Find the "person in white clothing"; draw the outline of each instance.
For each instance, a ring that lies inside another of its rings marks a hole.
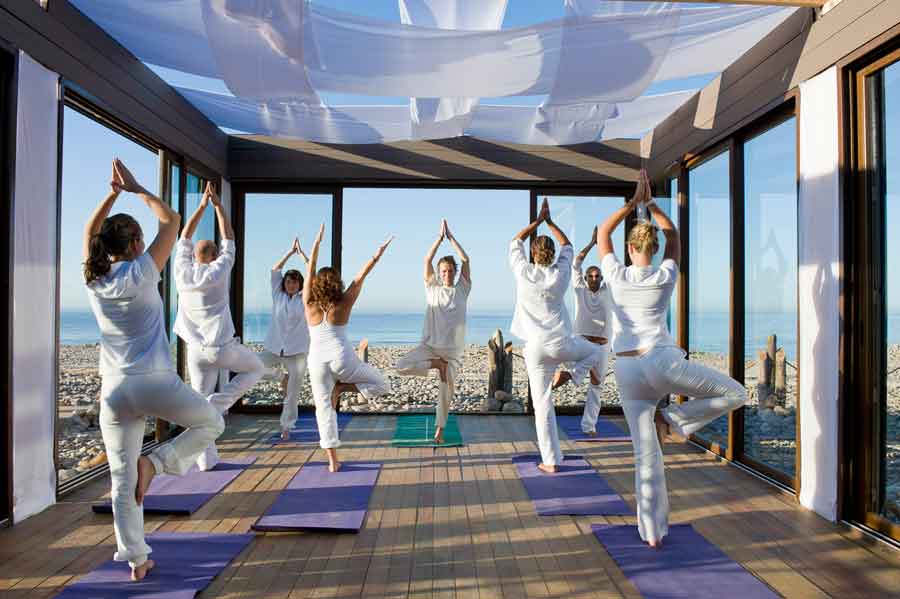
[[[114,160],[110,192],[94,211],[85,227],[83,239],[84,274],[90,305],[101,333],[99,370],[102,380],[100,396],[100,427],[110,470],[112,507],[117,548],[113,559],[130,563],[132,580],[142,580],[155,563],[147,557],[152,550],[145,541],[142,502],[153,478],[157,473],[184,474],[201,451],[223,432],[223,418],[206,399],[186,385],[176,373],[171,360],[166,333],[163,303],[158,290],[160,275],[171,253],[180,225],[180,216],[165,203],[142,187],[120,161]],[[122,213],[108,216],[121,191],[138,194],[159,220],[158,234],[146,249],[141,228],[132,216]],[[158,447],[147,456],[140,456],[147,416],[154,416],[187,428],[172,441]]]
[[[310,338],[305,316],[305,310],[302,291],[304,279],[300,271],[291,269],[282,274],[283,267],[295,253],[308,263],[308,259],[300,246],[299,239],[295,238],[292,247],[271,269],[270,280],[272,299],[272,309],[271,322],[264,343],[264,350],[260,356],[262,362],[274,375],[274,367],[281,365],[286,369],[287,373],[282,381],[282,390],[285,395],[280,420],[281,434],[283,440],[290,439],[290,431],[298,417],[298,405],[302,380],[306,373]]]
[[[178,299],[178,309],[174,331],[187,345],[187,367],[192,387],[201,394],[206,395],[220,413],[224,412],[254,385],[265,374],[265,367],[255,353],[241,344],[234,336],[235,331],[230,310],[230,277],[235,255],[234,233],[223,205],[211,184],[207,183],[206,189],[199,205],[186,223],[176,247],[174,275]],[[221,237],[221,252],[210,240],[201,240],[195,246],[192,241],[193,234],[209,203],[213,203]],[[198,458],[198,467],[202,470],[212,469],[219,462],[215,444],[211,444]],[[222,369],[238,373],[217,393],[213,393]]]
[[[748,396],[743,386],[725,374],[685,359],[686,354],[670,337],[666,319],[670,300],[678,275],[680,255],[679,234],[671,220],[652,202],[647,174],[642,169],[636,192],[629,203],[614,213],[597,230],[597,242],[602,274],[610,292],[610,305],[613,317],[613,350],[616,354],[615,372],[623,408],[633,443],[638,530],[641,538],[652,547],[659,547],[668,531],[668,503],[661,441],[669,431],[679,436],[687,437],[718,417],[744,405]],[[639,223],[631,229],[626,243],[632,265],[626,268],[616,259],[611,239],[612,232],[639,203],[646,203],[659,228],[649,222]],[[670,393],[696,398],[683,404],[672,404],[657,413],[657,404]],[[652,259],[659,249],[658,230],[665,234],[665,256],[658,267],[652,265]]]
[[[395,365],[399,374],[411,376],[427,376],[429,369],[435,369],[439,372],[440,384],[438,394],[434,439],[436,443],[443,443],[443,431],[447,422],[450,401],[454,393],[456,377],[461,367],[462,356],[465,350],[465,336],[467,301],[471,288],[470,259],[450,231],[446,220],[442,220],[441,227],[438,237],[425,256],[424,278],[427,307],[421,343],[399,359]],[[462,264],[459,280],[455,281],[457,271],[456,262],[452,254],[439,259],[437,277],[433,265],[433,259],[444,238],[449,241],[460,258]]]
[[[316,415],[321,447],[327,451],[330,472],[336,472],[341,468],[336,449],[340,446],[336,410],[343,392],[359,393],[368,399],[390,393],[390,385],[376,368],[361,361],[348,340],[346,331],[353,307],[360,294],[365,279],[392,241],[392,237],[380,246],[373,257],[366,263],[346,290],[337,269],[324,267],[316,271],[316,264],[324,232],[324,223],[320,228],[311,251],[303,291],[303,298],[310,337],[309,364],[310,382],[316,409]]]
[[[575,320],[573,328],[574,333],[599,346],[598,361],[590,370],[590,379],[581,425],[582,431],[589,436],[596,436],[596,426],[601,407],[601,390],[607,372],[608,352],[608,291],[603,281],[599,266],[590,266],[584,273],[582,269],[584,260],[596,243],[596,226],[592,233],[591,240],[575,258],[572,268],[572,282],[575,298]]]
[[[563,460],[557,430],[552,390],[571,380],[578,384],[596,362],[599,348],[581,337],[573,336],[571,322],[563,299],[572,274],[573,249],[567,237],[552,220],[548,203],[545,199],[537,219],[519,232],[510,243],[508,260],[516,281],[516,304],[511,330],[514,335],[525,340],[524,354],[534,409],[537,439],[541,454],[541,462],[537,466],[546,473],[554,473]],[[529,263],[525,255],[524,240],[533,234],[541,223],[546,223],[561,247],[558,258],[554,261],[556,252],[553,240],[546,236],[538,236],[532,244],[533,263]],[[575,363],[572,372],[556,370],[560,365],[567,362]]]

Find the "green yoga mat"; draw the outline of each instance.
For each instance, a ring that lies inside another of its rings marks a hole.
[[[392,446],[409,447],[451,447],[464,445],[455,415],[449,415],[446,427],[443,432],[444,443],[438,444],[434,442],[435,416],[431,414],[398,415],[394,437],[392,442]]]

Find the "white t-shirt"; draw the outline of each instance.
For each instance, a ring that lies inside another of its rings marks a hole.
[[[608,330],[609,307],[608,302],[608,291],[605,280],[601,282],[599,289],[595,292],[591,291],[584,278],[582,270],[582,260],[576,257],[572,268],[572,281],[575,298],[575,315],[573,329],[574,334],[584,336],[609,337]]]
[[[560,250],[556,262],[549,266],[542,266],[529,262],[526,256],[524,242],[519,240],[513,240],[509,246],[508,260],[516,281],[516,304],[511,329],[512,334],[531,343],[551,343],[561,341],[571,335],[571,321],[563,300],[571,278],[571,267],[574,252],[571,245],[565,245]]]
[[[165,329],[164,306],[157,286],[161,276],[151,255],[145,253],[133,261],[114,262],[108,274],[86,285],[90,305],[98,324],[101,334],[99,370],[101,375],[145,374],[162,371],[174,371]]]
[[[670,300],[678,277],[678,267],[674,260],[664,259],[660,266],[637,267],[633,265],[626,268],[617,259],[613,253],[604,256],[601,262],[601,271],[610,293],[610,307],[613,318],[613,352],[622,352],[664,346],[677,346],[668,331],[667,316]]]
[[[208,264],[196,262],[193,255],[194,243],[188,239],[181,239],[177,242],[174,266],[174,274],[178,298],[178,313],[173,331],[189,345],[222,346],[233,339],[235,331],[230,310],[229,294],[230,274],[234,263],[235,251],[235,241],[226,239],[222,241],[219,256]]]
[[[447,287],[440,282],[434,274],[425,284],[426,303],[427,305],[422,337],[422,342],[430,347],[461,352],[465,346],[467,301],[471,288],[471,282],[460,275],[455,285]]]
[[[270,277],[272,296],[272,311],[271,322],[263,345],[267,351],[277,355],[291,356],[299,354],[305,354],[309,352],[310,339],[309,332],[305,318],[305,309],[301,291],[291,296],[282,290],[282,272],[273,270]]]

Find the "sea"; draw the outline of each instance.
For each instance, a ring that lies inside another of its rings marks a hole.
[[[423,322],[423,313],[376,313],[361,312],[353,314],[349,328],[350,338],[354,343],[365,337],[371,346],[394,346],[415,344],[420,340]],[[797,318],[795,314],[771,313],[754,313],[745,322],[747,337],[745,348],[747,359],[753,359],[758,351],[764,349],[768,335],[776,333],[779,347],[784,347],[788,359],[796,358],[796,343]],[[691,312],[691,351],[726,354],[729,340],[729,315],[721,312]],[[469,310],[467,322],[467,344],[485,345],[496,329],[500,329],[506,340],[521,341],[511,337],[509,330],[512,312]],[[99,342],[99,331],[93,316],[89,311],[64,311],[61,315],[61,344],[90,344]],[[270,312],[246,313],[244,321],[244,341],[262,343],[270,322]],[[889,317],[889,339],[891,343],[900,343],[900,313]]]

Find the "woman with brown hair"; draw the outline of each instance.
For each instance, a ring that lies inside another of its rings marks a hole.
[[[309,371],[321,447],[327,451],[330,472],[337,472],[340,468],[336,448],[340,446],[336,411],[342,392],[358,392],[368,399],[390,393],[390,385],[377,369],[359,359],[348,339],[346,331],[353,307],[358,298],[365,280],[393,239],[389,239],[378,248],[375,254],[362,268],[346,290],[337,269],[324,267],[316,271],[316,265],[324,231],[324,223],[317,234],[309,259],[307,273],[303,289],[303,298],[310,337]]]
[[[120,160],[114,160],[110,192],[95,210],[84,229],[84,275],[90,303],[101,333],[99,370],[102,378],[100,401],[100,428],[110,468],[112,505],[117,546],[113,559],[130,563],[133,580],[142,580],[155,563],[147,557],[152,549],[145,543],[142,501],[153,477],[158,473],[185,474],[197,456],[221,434],[225,425],[221,415],[205,398],[184,383],[174,370],[169,350],[162,299],[158,290],[161,272],[173,250],[181,218],[172,208],[141,186]],[[138,194],[159,220],[158,233],[146,249],[141,228],[133,217],[123,213],[107,216],[122,191]],[[146,456],[140,456],[147,416],[154,416],[185,427],[185,431]]]

